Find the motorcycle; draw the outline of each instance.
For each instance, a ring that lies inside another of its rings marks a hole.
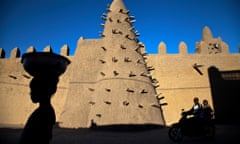
[[[194,117],[189,117],[186,112],[182,112],[182,116],[178,122],[173,124],[169,129],[168,134],[169,138],[173,141],[175,142],[179,142],[183,140],[184,137],[203,137],[209,139],[213,139],[215,135],[215,130],[214,119],[212,119],[208,121],[207,122],[200,118]]]

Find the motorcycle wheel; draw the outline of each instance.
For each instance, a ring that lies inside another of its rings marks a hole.
[[[171,140],[175,142],[178,142],[182,141],[183,137],[183,135],[181,127],[177,126],[173,126],[169,128],[168,135]]]

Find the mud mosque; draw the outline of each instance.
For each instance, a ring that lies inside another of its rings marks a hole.
[[[52,102],[56,113],[57,121],[60,127],[75,128],[89,128],[93,122],[99,126],[106,125],[126,125],[130,124],[139,125],[150,124],[163,125],[167,126],[177,121],[180,117],[181,110],[190,108],[193,105],[192,98],[198,96],[201,100],[208,99],[215,112],[216,119],[221,123],[235,122],[240,120],[225,112],[229,110],[236,113],[237,99],[240,87],[240,53],[234,54],[229,53],[227,44],[220,38],[215,38],[208,27],[203,27],[202,39],[196,45],[196,50],[194,54],[189,54],[187,46],[184,42],[179,42],[179,54],[167,54],[167,47],[164,42],[160,42],[157,54],[147,54],[143,43],[138,40],[138,33],[134,30],[133,25],[134,18],[130,15],[129,11],[125,6],[122,0],[115,0],[108,6],[106,14],[101,16],[105,23],[101,24],[103,27],[102,37],[98,39],[85,39],[81,37],[78,41],[74,56],[70,56],[68,46],[64,45],[61,49],[61,54],[69,59],[71,63],[66,71],[60,78],[58,85],[57,91],[53,97]],[[21,63],[20,51],[18,47],[12,50],[9,58],[5,58],[5,53],[3,47],[0,50],[0,124],[13,125],[24,125],[30,114],[38,105],[32,103],[29,94],[30,90],[29,83],[32,77],[25,72]],[[52,52],[51,46],[47,46],[43,52]],[[27,52],[34,52],[35,48],[32,46],[28,48]],[[226,111],[224,106],[228,106]]]

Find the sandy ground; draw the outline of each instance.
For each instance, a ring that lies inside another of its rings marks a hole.
[[[160,128],[149,129],[139,130],[130,130],[132,131],[126,130],[107,130],[77,129],[67,129],[56,127],[53,130],[53,138],[50,144],[154,144],[175,144],[168,137],[168,127]],[[216,136],[214,140],[208,141],[210,140],[186,138],[180,143],[183,144],[235,144],[239,143],[240,133],[237,131],[240,127],[240,126],[228,125],[216,125]],[[22,129],[21,127],[11,126],[0,126],[0,144],[17,144],[21,133]]]

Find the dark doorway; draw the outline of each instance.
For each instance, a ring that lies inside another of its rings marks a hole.
[[[215,113],[216,123],[221,124],[238,124],[240,120],[239,115],[238,117],[240,104],[238,101],[240,94],[239,95],[240,87],[240,70],[228,71],[219,71],[218,68],[214,67],[209,67],[208,71],[211,89],[212,96],[213,100]]]

